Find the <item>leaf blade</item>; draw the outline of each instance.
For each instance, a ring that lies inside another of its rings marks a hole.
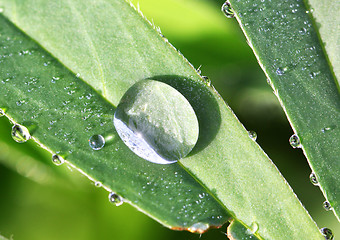
[[[317,176],[322,190],[327,200],[331,203],[338,220],[340,211],[338,194],[340,190],[338,187],[340,179],[338,175],[340,163],[337,157],[340,153],[340,149],[337,143],[339,141],[340,131],[338,124],[340,120],[340,97],[334,76],[319,41],[318,35],[303,1],[271,2],[256,2],[254,8],[249,2],[231,1],[233,7],[237,13],[237,18],[262,68],[270,80],[275,93],[280,101],[295,132],[299,137],[305,154],[313,171]],[[257,10],[262,8],[262,12]]]

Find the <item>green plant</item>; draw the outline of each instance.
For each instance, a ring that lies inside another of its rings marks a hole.
[[[7,87],[3,94],[6,113],[12,120],[28,127],[34,138],[49,149],[53,154],[57,153],[92,179],[100,182],[108,189],[112,189],[134,204],[169,227],[184,228],[198,232],[205,231],[209,226],[220,225],[231,217],[242,221],[241,227],[252,228],[258,237],[278,239],[290,238],[301,239],[305,237],[322,238],[316,227],[284,181],[263,152],[248,136],[248,134],[210,86],[209,82],[205,83],[191,66],[137,14],[124,2],[115,1],[111,3],[104,1],[99,1],[94,5],[81,1],[76,4],[64,3],[68,8],[56,13],[60,3],[55,3],[47,6],[42,3],[35,7],[27,1],[18,6],[10,1],[5,3],[4,14],[26,33],[24,34],[4,18],[2,20],[2,36],[9,60],[3,61],[3,78]],[[112,125],[112,116],[120,98],[133,83],[144,79],[154,79],[171,85],[183,94],[193,106],[200,124],[199,142],[191,155],[178,164],[160,166],[141,161],[121,142]],[[94,151],[87,146],[88,140],[94,133],[112,137],[112,143],[99,151]],[[185,215],[188,204],[173,204],[174,194],[181,194],[187,197],[175,197],[178,202],[185,200],[193,203],[203,198],[202,202]],[[109,13],[119,17],[114,19],[124,19],[116,29],[110,29]],[[66,25],[63,37],[56,30],[62,22]],[[274,221],[283,226],[277,230],[269,226]],[[28,38],[25,34],[37,41],[44,49]],[[195,225],[198,215],[201,219],[202,224]],[[275,65],[280,72],[289,70]],[[290,210],[281,215],[280,208]],[[54,101],[45,102],[52,95]],[[224,148],[229,150],[223,153],[219,150]],[[338,91],[332,94],[338,99]],[[236,12],[243,12],[235,7]],[[337,146],[332,148],[338,150]]]

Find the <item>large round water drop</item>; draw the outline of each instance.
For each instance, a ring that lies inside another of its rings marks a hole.
[[[114,125],[120,137],[127,146],[136,154],[140,157],[151,162],[159,164],[168,164],[173,163],[189,154],[197,142],[199,130],[197,117],[193,109],[188,101],[182,94],[172,87],[162,82],[151,80],[143,80],[133,85],[125,94],[122,98],[118,106],[114,116]]]

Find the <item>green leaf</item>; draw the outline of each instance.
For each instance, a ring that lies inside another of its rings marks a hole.
[[[27,0],[19,3],[2,0],[0,4],[4,6],[4,14],[17,28],[1,17],[0,31],[2,60],[0,74],[2,91],[0,97],[0,105],[7,109],[6,115],[14,121],[27,127],[35,140],[52,153],[57,153],[66,159],[66,163],[77,168],[91,179],[102,182],[107,190],[117,192],[129,202],[165,225],[175,229],[185,229],[195,232],[203,232],[211,226],[219,226],[231,217],[239,220],[242,225],[249,229],[256,223],[259,227],[257,234],[265,239],[323,239],[316,226],[272,163],[256,143],[250,139],[247,132],[215,91],[204,83],[193,67],[179,54],[136,12],[124,1],[65,1],[51,2]],[[166,83],[181,93],[191,103],[199,123],[199,139],[193,151],[178,164],[162,165],[153,164],[138,157],[121,141],[113,126],[113,114],[120,99],[133,84],[146,79],[152,79]],[[89,147],[88,141],[91,136],[100,134],[111,138],[102,149],[95,151]],[[25,35],[37,41],[48,53]],[[26,34],[21,33],[18,28],[22,29]]]
[[[328,57],[330,67],[333,71],[339,84],[340,78],[340,57],[338,53],[338,47],[340,43],[339,32],[339,26],[340,18],[339,14],[340,8],[340,2],[332,0],[333,1],[324,1],[308,0],[309,6],[310,11],[315,22],[315,26],[317,30],[322,42],[322,46],[326,52],[326,57]]]
[[[326,198],[339,220],[340,212],[340,179],[339,175],[340,169],[340,149],[339,145],[340,137],[340,97],[336,80],[332,71],[332,67],[328,61],[318,36],[317,29],[310,14],[311,10],[307,9],[303,1],[244,1],[232,0],[231,2],[237,18],[260,64],[270,81],[276,95],[279,99],[295,132],[298,137],[304,152]],[[334,42],[327,49],[330,60],[334,59],[334,70],[338,69],[337,59],[338,51]],[[323,20],[321,27],[323,37],[327,38],[331,33],[325,25]],[[317,3],[314,7],[319,15],[323,8]],[[339,21],[333,19],[330,26],[339,25]],[[330,6],[340,6],[334,0]],[[330,38],[327,42],[334,39]]]

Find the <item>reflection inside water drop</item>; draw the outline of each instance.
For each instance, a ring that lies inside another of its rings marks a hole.
[[[295,134],[291,136],[289,140],[290,145],[294,148],[300,148],[302,147],[300,141],[299,137]]]
[[[14,140],[19,143],[23,143],[29,140],[31,136],[27,128],[23,126],[15,124],[12,128],[12,132],[11,133],[13,140]]]
[[[332,240],[334,237],[333,232],[328,228],[321,228],[320,230],[321,234],[325,237],[326,240]]]
[[[119,119],[117,118],[115,113],[114,122],[114,124],[117,131],[120,137],[127,146],[136,154],[144,159],[148,160],[154,163],[163,164],[169,164],[177,162],[177,160],[170,161],[163,158],[143,139],[143,135],[141,134],[136,133],[132,130],[124,123]]]
[[[332,209],[331,205],[328,201],[324,201],[323,204],[323,208],[327,211],[333,210]]]

